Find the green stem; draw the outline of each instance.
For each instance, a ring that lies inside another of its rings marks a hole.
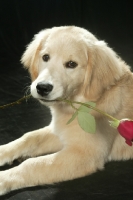
[[[74,110],[78,110],[77,109],[73,104],[73,102],[68,100],[65,100],[66,103],[67,102],[70,106],[71,104],[71,106]],[[63,101],[64,101],[64,100],[60,100]]]
[[[72,101],[65,99],[60,100],[70,104],[73,103],[83,105],[94,110],[103,115],[114,121],[119,121],[117,119],[108,114],[103,111],[99,110],[99,109],[88,104],[75,101]]]
[[[30,98],[31,96],[32,95],[29,95],[25,96],[18,100],[14,102],[1,106],[0,105],[0,109],[3,109],[7,107],[12,106],[16,104],[20,104],[22,101],[26,99],[26,100]]]
[[[73,104],[73,103],[86,106],[87,107],[92,109],[105,116],[114,121],[119,121],[117,119],[106,113],[102,111],[97,108],[85,103],[75,101],[71,101],[67,99],[60,99],[59,101],[65,102],[72,106],[73,109],[77,110],[77,109]],[[0,105],[0,110],[2,108],[3,109],[7,107],[12,106],[16,104],[20,104],[22,101],[26,99],[26,100],[30,98],[31,97],[31,93],[30,95],[25,96],[18,100],[14,102],[1,106]]]

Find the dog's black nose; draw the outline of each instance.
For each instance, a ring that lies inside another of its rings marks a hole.
[[[42,96],[46,96],[52,91],[53,87],[52,85],[47,83],[41,82],[39,82],[36,87],[37,91],[38,94]]]

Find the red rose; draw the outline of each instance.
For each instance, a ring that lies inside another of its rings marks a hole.
[[[122,119],[124,120],[120,120],[120,122],[117,128],[118,132],[119,130],[120,135],[126,139],[126,143],[131,146],[132,146],[133,136],[133,120],[127,119]]]
[[[123,120],[118,121],[120,120],[111,121],[110,123],[112,127],[117,128],[117,129],[121,136],[125,138],[126,141],[125,142],[130,146],[132,146],[133,138],[133,120],[127,119],[121,119]]]

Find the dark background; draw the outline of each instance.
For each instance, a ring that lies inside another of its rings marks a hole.
[[[6,104],[14,101],[24,96],[26,90],[30,83],[30,79],[28,73],[22,67],[19,61],[26,45],[30,42],[34,34],[45,28],[64,25],[74,25],[86,28],[98,37],[99,39],[104,40],[131,66],[133,66],[133,1],[129,0],[46,0],[1,0],[0,3],[0,105]],[[125,161],[123,162],[113,162],[106,164],[104,171],[100,171],[90,176],[71,181],[69,181],[51,186],[36,187],[14,191],[0,198],[0,200],[4,200],[8,199],[13,200],[37,200],[35,199],[42,200],[69,200],[73,199],[80,200],[102,200],[106,199],[111,200],[133,200],[133,161]],[[37,102],[32,99],[17,105],[4,109],[0,109],[0,145],[7,143],[23,135],[25,132],[36,129],[48,124],[51,118],[49,110],[42,106]],[[9,168],[8,165],[0,168],[1,171]],[[15,166],[19,162],[15,162],[11,167]]]

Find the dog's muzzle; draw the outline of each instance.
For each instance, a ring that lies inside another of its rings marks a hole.
[[[43,97],[48,95],[53,89],[53,85],[49,84],[50,83],[39,82],[36,87],[37,93]]]

